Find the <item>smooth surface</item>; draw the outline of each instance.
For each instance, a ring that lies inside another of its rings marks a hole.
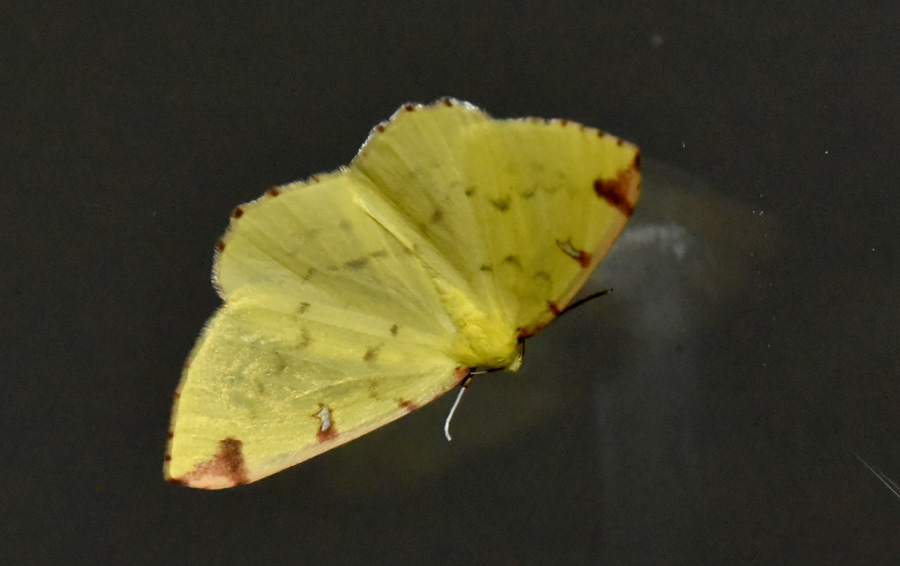
[[[742,8],[562,2],[545,12],[544,5],[370,4],[334,2],[317,8],[288,4],[210,9],[85,5],[12,8],[1,25],[0,160],[2,358],[0,563],[419,563],[894,564],[900,547],[900,502],[855,455],[900,482],[898,313],[900,92],[896,6],[764,3]],[[648,164],[640,207],[596,284],[615,292],[561,318],[528,345],[522,372],[487,376],[474,382],[454,418],[452,444],[441,430],[452,395],[379,431],[267,480],[228,492],[205,493],[165,484],[160,471],[173,389],[197,331],[218,302],[208,280],[213,248],[234,205],[256,197],[267,188],[345,163],[371,126],[406,100],[429,101],[444,94],[473,101],[496,116],[559,116],[595,125],[640,145]]]

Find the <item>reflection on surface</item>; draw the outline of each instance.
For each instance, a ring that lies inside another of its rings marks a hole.
[[[643,203],[598,275],[599,285],[617,287],[616,319],[627,355],[616,355],[615,373],[598,372],[595,394],[604,540],[609,548],[624,555],[659,562],[677,551],[701,507],[703,484],[703,401],[699,381],[729,381],[733,372],[710,364],[712,352],[737,338],[734,332],[714,333],[738,308],[762,282],[754,266],[767,259],[773,237],[771,222],[761,223],[760,218],[684,177],[652,164],[647,169]],[[653,532],[653,544],[647,544],[646,535]]]
[[[342,523],[333,527],[358,538],[360,546],[389,536],[398,529],[417,534],[403,547],[425,561],[453,556],[456,562],[514,562],[526,555],[534,562],[594,563],[599,556],[612,563],[731,563],[735,561],[800,563],[825,551],[809,545],[839,539],[847,521],[873,526],[861,535],[871,549],[898,543],[896,500],[854,456],[854,450],[889,477],[897,477],[896,430],[882,426],[896,411],[898,393],[884,374],[896,349],[891,329],[897,313],[878,305],[891,304],[887,287],[867,285],[864,297],[843,293],[848,278],[867,276],[850,245],[817,257],[797,241],[812,237],[804,216],[767,210],[765,198],[741,202],[692,178],[652,164],[647,166],[642,201],[631,223],[584,293],[612,287],[615,291],[571,311],[528,342],[521,372],[496,372],[476,378],[454,417],[452,444],[443,437],[443,422],[455,396],[449,395],[383,429],[241,491],[271,518],[259,525],[294,524],[306,509],[326,509]]]

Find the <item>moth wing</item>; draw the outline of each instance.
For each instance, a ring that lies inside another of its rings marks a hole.
[[[215,276],[225,304],[211,319],[188,359],[176,398],[165,465],[166,478],[195,487],[220,488],[257,480],[359,436],[421,406],[455,385],[467,372],[445,353],[455,331],[441,308],[427,274],[413,254],[358,206],[356,196],[362,182],[343,171],[308,184],[299,183],[273,190],[259,201],[237,208],[230,228],[219,244]]]
[[[638,148],[606,133],[568,121],[531,119],[496,120],[471,105],[448,99],[429,106],[405,106],[389,122],[376,128],[352,166],[372,181],[380,197],[370,205],[371,213],[402,235],[407,226],[424,246],[422,256],[439,258],[442,273],[454,274],[454,281],[484,312],[495,312],[516,332],[529,337],[548,323],[572,300],[627,223],[639,197],[640,157]],[[399,215],[405,222],[392,221]]]

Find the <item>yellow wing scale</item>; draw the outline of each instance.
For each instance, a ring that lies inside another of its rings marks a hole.
[[[426,344],[427,337],[409,328],[402,329],[381,319],[345,321],[338,311],[273,294],[257,289],[238,291],[212,319],[190,357],[179,389],[166,472],[169,478],[197,487],[218,488],[259,479],[356,437],[400,417],[456,385],[465,374],[457,372],[457,363]],[[225,445],[233,456],[236,444],[240,446],[244,472],[236,474],[217,465]]]
[[[214,279],[225,304],[209,322],[189,358],[176,396],[165,466],[165,477],[194,487],[219,488],[255,481],[364,434],[426,403],[456,385],[474,367],[517,369],[520,361],[520,341],[546,325],[569,303],[627,222],[639,194],[639,154],[637,148],[601,132],[565,121],[494,120],[470,104],[445,99],[430,106],[407,105],[375,129],[349,168],[269,191],[259,200],[236,208],[231,227],[219,243]]]

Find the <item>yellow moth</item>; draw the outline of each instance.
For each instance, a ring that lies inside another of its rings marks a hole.
[[[213,279],[224,304],[208,322],[186,362],[175,400],[164,468],[166,479],[199,488],[224,488],[255,481],[345,443],[421,407],[462,382],[473,369],[519,369],[523,341],[540,331],[569,304],[623,229],[639,197],[640,157],[638,148],[600,131],[564,120],[522,119],[496,120],[469,103],[444,98],[428,106],[408,104],[374,129],[349,167],[270,190],[256,201],[235,208],[229,228],[218,244]]]

